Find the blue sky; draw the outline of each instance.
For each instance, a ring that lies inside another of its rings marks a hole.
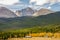
[[[19,0],[25,4],[29,4],[30,0]]]

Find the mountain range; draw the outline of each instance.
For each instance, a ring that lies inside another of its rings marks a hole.
[[[33,14],[33,16],[35,16],[46,15],[50,13],[52,13],[54,12],[48,9],[43,8]]]
[[[7,18],[17,17],[17,15],[13,12],[5,7],[0,7],[0,17]]]
[[[29,7],[26,8],[21,10],[22,16],[32,16],[34,14],[34,10]]]
[[[9,18],[19,17],[26,16],[39,16],[48,14],[53,12],[52,10],[41,8],[43,9],[38,10],[38,11],[33,9],[29,7],[26,8],[21,10],[16,10],[16,12],[14,12],[5,7],[0,7],[0,17]]]
[[[17,9],[16,14],[19,14],[17,16],[21,15],[20,16],[20,17],[23,16],[37,16],[46,15],[50,13],[53,13],[54,11],[48,9],[42,8],[41,9],[37,11],[38,10],[33,10],[32,8],[28,7],[27,8],[20,10],[18,10]]]

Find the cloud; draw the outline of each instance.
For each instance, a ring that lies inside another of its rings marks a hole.
[[[17,2],[19,2],[19,0],[0,0],[0,4],[11,5]]]
[[[35,2],[36,2],[36,5],[42,5],[48,2],[48,0],[30,0],[30,3]]]
[[[35,2],[35,5],[42,5],[46,3],[50,3],[51,5],[57,2],[60,2],[60,0],[30,0],[30,4],[31,3]]]
[[[48,8],[49,9],[51,9],[50,5]]]
[[[56,2],[60,2],[60,0],[0,0],[0,4],[11,5],[17,2],[24,2],[22,3],[27,4],[31,3],[29,4],[33,3],[35,5],[42,5],[46,3],[47,3],[51,2],[49,3],[54,4]]]

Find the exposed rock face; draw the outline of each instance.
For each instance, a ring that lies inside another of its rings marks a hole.
[[[17,10],[15,13],[18,17],[25,16],[32,16],[34,13],[35,12],[32,8],[28,7],[26,8],[21,10]]]
[[[50,13],[53,13],[53,11],[50,11],[52,10],[41,8],[43,9],[41,9],[32,15],[35,16],[46,15]]]
[[[32,16],[34,14],[34,10],[28,7],[29,8],[23,9],[22,10],[22,15],[25,16]]]
[[[23,16],[22,15],[22,12],[19,10],[18,10],[14,13],[19,17]]]
[[[17,17],[17,15],[15,13],[8,9],[4,7],[0,7],[0,17],[9,18]]]

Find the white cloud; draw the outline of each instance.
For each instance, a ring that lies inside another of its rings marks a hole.
[[[31,0],[30,3],[35,2],[36,2],[36,5],[42,5],[48,2],[48,0]]]
[[[48,8],[49,9],[51,9],[50,5]]]
[[[37,0],[36,6],[37,5],[42,5],[48,2],[45,0]]]
[[[17,2],[19,2],[19,0],[0,0],[0,4],[11,5]]]
[[[52,5],[57,2],[59,1],[57,0],[49,0],[50,4],[51,5]]]
[[[46,3],[50,3],[49,2],[52,4],[53,4],[57,2],[60,2],[60,0],[30,0],[30,3],[35,2],[36,2],[36,5],[42,5]]]
[[[30,2],[36,2],[36,0],[30,0]]]

